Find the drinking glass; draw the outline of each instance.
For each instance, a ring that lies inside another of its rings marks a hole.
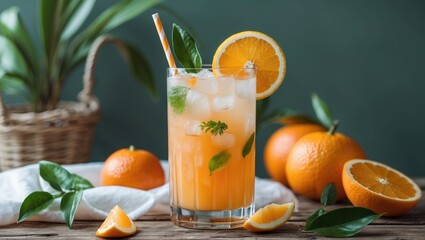
[[[168,145],[169,155],[171,219],[178,226],[201,229],[223,229],[240,227],[254,212],[255,151],[256,101],[256,70],[251,68],[241,69],[215,69],[206,67],[198,69],[167,68],[168,129]]]

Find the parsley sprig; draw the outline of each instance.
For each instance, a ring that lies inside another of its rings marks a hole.
[[[202,122],[202,124],[200,126],[202,131],[207,132],[205,133],[211,132],[211,134],[215,136],[216,134],[222,135],[224,132],[228,127],[226,123],[220,121],[216,121],[210,120],[207,122]]]

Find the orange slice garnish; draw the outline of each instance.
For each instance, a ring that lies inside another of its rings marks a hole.
[[[271,95],[279,88],[283,81],[286,71],[286,61],[285,56],[281,48],[277,42],[266,34],[254,31],[245,31],[233,35],[226,39],[218,48],[213,58],[212,66],[217,72],[220,69],[230,69],[255,68],[257,72],[257,92],[256,96],[257,100],[265,98]]]

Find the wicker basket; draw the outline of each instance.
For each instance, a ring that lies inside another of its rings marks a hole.
[[[56,109],[39,113],[29,112],[28,106],[12,107],[6,108],[0,92],[0,171],[29,164],[43,160],[47,160],[63,164],[67,164],[87,162],[89,159],[91,148],[96,126],[100,116],[100,109],[98,99],[93,95],[94,77],[94,69],[97,54],[101,46],[106,43],[112,43],[117,44],[120,50],[123,50],[119,43],[112,38],[105,36],[97,38],[93,44],[88,55],[83,80],[83,89],[78,96],[79,102],[61,102]]]

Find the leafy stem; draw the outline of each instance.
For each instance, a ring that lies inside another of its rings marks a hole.
[[[310,215],[307,219],[304,230],[318,233],[320,235],[328,237],[351,237],[358,233],[366,226],[381,216],[368,209],[360,207],[351,207],[335,209],[327,212],[324,207],[335,203],[337,194],[334,183],[329,183],[324,189],[321,196],[321,203],[323,206]]]
[[[32,216],[48,208],[56,198],[62,198],[61,201],[60,207],[66,223],[69,228],[72,228],[72,226],[75,214],[83,195],[83,191],[86,189],[93,188],[93,185],[87,180],[75,174],[71,174],[61,166],[55,163],[47,161],[40,161],[39,166],[40,176],[53,188],[60,192],[53,195],[51,193],[43,191],[36,191],[31,193],[26,197],[21,205],[19,213],[18,223],[23,221]]]
[[[202,122],[202,124],[200,126],[202,131],[207,132],[205,133],[211,132],[211,134],[215,136],[216,135],[218,134],[221,135],[225,132],[224,131],[228,129],[228,125],[225,123],[220,121],[216,121],[210,120],[207,122]]]

